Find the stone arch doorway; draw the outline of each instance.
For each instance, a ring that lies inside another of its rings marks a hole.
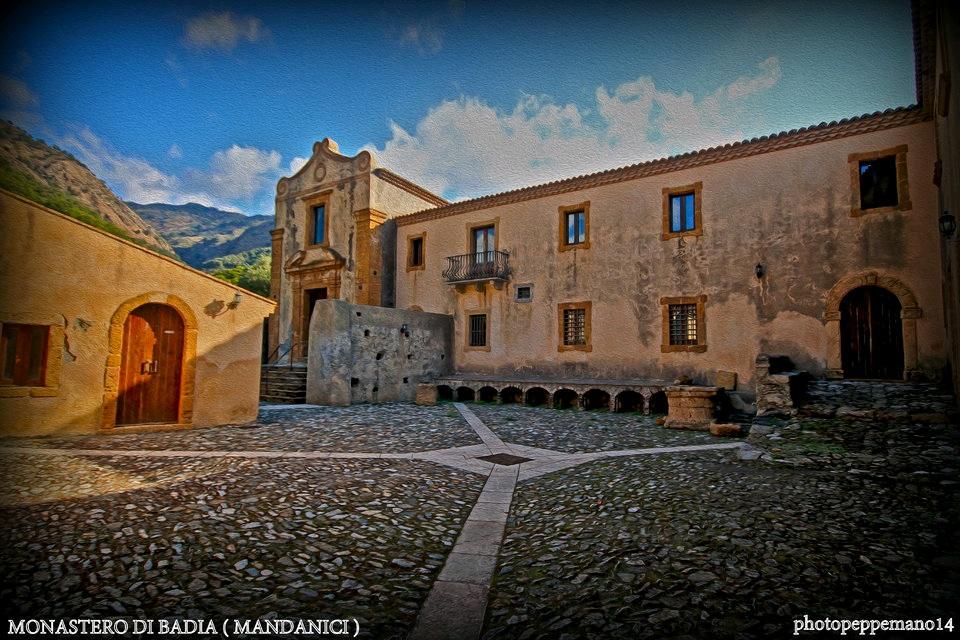
[[[840,303],[841,359],[845,377],[860,378],[902,379],[904,371],[902,324],[901,316],[902,307],[897,296],[880,286],[863,286],[850,291]]]
[[[119,425],[176,424],[187,426],[192,422],[196,359],[197,319],[187,304],[176,296],[155,292],[139,296],[121,304],[111,319],[109,334],[109,351],[105,371],[102,428],[112,428]]]
[[[179,415],[180,387],[182,376],[184,325],[182,318],[172,307],[158,303],[147,303],[133,310],[124,321],[117,403],[116,425],[125,425],[176,422]]]
[[[897,278],[872,272],[850,276],[837,283],[827,296],[825,318],[827,333],[827,378],[858,377],[880,377],[907,379],[915,377],[918,371],[917,320],[923,316],[914,294]],[[862,328],[873,322],[878,325],[870,328],[869,338],[876,345],[872,348],[863,336],[855,337],[857,321]],[[877,353],[878,357],[893,361],[878,365],[870,363],[870,351],[886,350],[886,357]],[[853,343],[844,344],[848,341],[860,340],[859,352],[867,351],[867,364],[856,358]],[[870,305],[868,317],[865,305]],[[900,339],[896,339],[898,325]],[[896,352],[890,357],[889,351]]]

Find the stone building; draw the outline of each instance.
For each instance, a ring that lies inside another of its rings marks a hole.
[[[310,311],[323,298],[450,316],[454,325],[449,357],[419,377],[537,383],[661,382],[682,376],[753,395],[755,357],[761,353],[782,354],[815,376],[940,380],[957,358],[956,241],[942,231],[944,206],[956,199],[955,126],[942,105],[950,102],[948,47],[942,41],[952,9],[920,1],[914,7],[918,104],[451,204],[380,167],[368,151],[347,159],[329,139],[317,144],[310,162],[296,175],[278,183],[272,290],[280,309],[271,326],[271,349],[301,361],[306,360]],[[374,357],[357,342],[350,352],[358,359]],[[370,399],[359,391],[352,400]],[[354,386],[374,384],[362,378]]]
[[[0,214],[3,220],[0,256],[0,435],[27,435],[103,432],[202,426],[246,422],[256,417],[264,319],[276,308],[271,301],[8,192],[0,190]]]

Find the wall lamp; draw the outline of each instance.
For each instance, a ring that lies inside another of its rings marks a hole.
[[[941,234],[948,238],[952,236],[956,230],[956,221],[955,216],[948,211],[944,211],[942,215],[939,218],[939,227]]]
[[[233,299],[227,306],[231,309],[236,309],[240,304],[242,300],[243,296],[239,292],[235,292]]]
[[[755,274],[758,279],[762,279],[765,274],[765,268],[762,263],[758,263],[755,267]]]

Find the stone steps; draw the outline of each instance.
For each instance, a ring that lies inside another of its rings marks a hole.
[[[264,365],[261,370],[260,395],[260,401],[266,403],[289,404],[305,404],[306,398],[307,370],[305,366],[269,365]]]
[[[959,415],[954,397],[935,384],[929,383],[862,380],[811,380],[807,384],[803,400],[798,409],[798,415],[817,418],[830,418],[887,422],[906,422],[936,424],[956,423]]]

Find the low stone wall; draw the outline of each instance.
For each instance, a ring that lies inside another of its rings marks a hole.
[[[321,300],[316,303],[311,320],[308,352],[307,403],[339,405],[367,402],[413,402],[417,400],[418,384],[449,372],[454,318],[446,315],[353,304],[338,300]]]
[[[793,366],[789,358],[782,356],[773,356],[766,354],[759,354],[755,362],[755,377],[757,390],[756,405],[756,416],[795,416],[808,377],[806,373],[792,370]]]

